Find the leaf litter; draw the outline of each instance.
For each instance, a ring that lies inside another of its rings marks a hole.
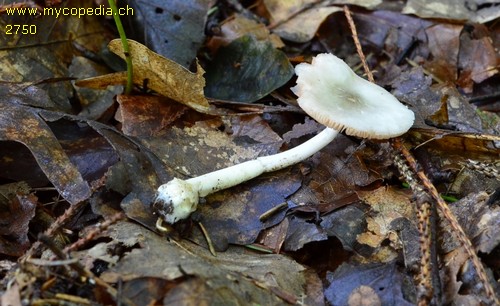
[[[335,52],[353,66],[359,63],[345,20],[338,7],[304,1],[300,7],[280,8],[265,0],[254,8],[217,2],[207,19],[208,2],[199,1],[200,10],[182,11],[180,2],[169,8],[137,2],[143,14],[169,15],[182,31],[196,29],[192,47],[183,47],[185,42],[147,25],[148,37],[158,37],[150,47],[170,60],[135,42],[133,57],[138,72],[133,83],[143,91],[133,96],[120,95],[110,101],[111,91],[94,99],[90,90],[83,96],[80,79],[73,94],[71,83],[49,78],[88,75],[72,74],[86,63],[107,74],[113,60],[101,56],[100,49],[110,40],[79,37],[75,46],[90,58],[74,60],[72,72],[66,70],[76,55],[67,46],[54,53],[40,52],[42,45],[16,50],[12,42],[6,42],[0,62],[9,72],[3,75],[0,123],[2,134],[0,177],[4,193],[0,252],[12,258],[1,262],[4,279],[15,284],[5,290],[1,301],[19,305],[21,298],[42,303],[52,298],[67,299],[56,293],[76,294],[101,305],[122,299],[127,305],[171,302],[198,303],[200,295],[212,303],[261,304],[357,304],[363,299],[374,305],[416,303],[416,290],[411,279],[419,269],[418,234],[412,198],[391,161],[388,144],[341,137],[306,162],[207,197],[190,221],[177,225],[168,238],[158,235],[150,205],[158,186],[174,177],[191,177],[260,156],[273,154],[302,142],[322,128],[290,108],[270,108],[294,98],[287,89],[293,84],[290,61],[302,61],[319,52]],[[498,119],[483,111],[493,104],[498,76],[494,46],[498,45],[497,26],[458,22],[461,3],[441,3],[438,20],[400,14],[416,1],[386,11],[379,8],[387,3],[377,0],[364,11],[352,9],[365,52],[378,80],[415,111],[418,121],[404,139],[443,195],[455,200],[450,207],[494,276],[500,271],[494,260],[498,247],[498,130]],[[442,288],[438,288],[440,302],[466,304],[485,302],[466,254],[444,220],[436,229]],[[52,263],[65,259],[53,257],[46,244],[41,252],[30,252],[39,233],[57,224],[65,224],[55,240],[61,249],[68,243],[79,242],[72,255],[99,280],[96,286],[82,280],[66,281],[57,274],[77,275],[65,262],[58,268],[22,258],[23,266],[13,266],[13,262],[25,253]],[[71,31],[55,29],[46,39],[59,39],[77,28],[72,18],[59,20]],[[123,72],[93,79],[101,88],[122,82]],[[100,227],[101,223],[123,209],[130,220]],[[308,261],[317,246],[322,246],[328,260]],[[236,245],[260,246],[277,254],[263,255]],[[201,226],[205,227],[218,256],[210,255]],[[202,48],[201,24],[211,24],[205,33],[211,40]],[[310,24],[300,23],[302,13],[315,15]],[[102,27],[103,20],[89,19],[93,29]],[[243,103],[239,108],[230,103],[242,101],[256,103],[254,109]],[[37,65],[30,65],[20,55],[30,54]],[[120,285],[123,293],[119,296],[108,288]],[[134,53],[148,57],[154,64],[142,62]],[[165,53],[161,43],[178,46]],[[277,206],[282,208],[266,218],[261,217]],[[110,47],[120,54],[119,43],[115,40]],[[79,211],[74,215],[64,216],[73,207]],[[72,5],[88,6],[91,1],[82,1]],[[97,227],[97,236],[84,234]],[[265,65],[279,59],[280,66]],[[197,66],[194,73],[184,68]],[[22,64],[16,72],[13,62]],[[226,101],[210,101],[206,96]]]

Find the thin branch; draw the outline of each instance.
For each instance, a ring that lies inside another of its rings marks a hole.
[[[357,32],[350,10],[347,6],[344,6],[343,9],[348,22],[357,51],[368,79],[370,82],[375,83],[373,75],[367,64],[366,59],[361,46]]]

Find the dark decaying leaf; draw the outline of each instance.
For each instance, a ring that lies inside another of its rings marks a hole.
[[[356,189],[363,186],[367,186],[381,179],[379,172],[375,171],[371,171],[367,162],[363,162],[363,159],[369,160],[372,158],[385,160],[388,156],[381,156],[385,150],[375,152],[368,148],[361,148],[351,139],[344,136],[338,136],[334,141],[314,156],[311,160],[313,170],[310,175],[306,185],[290,198],[296,203],[307,204],[321,213],[325,213],[348,204],[342,199],[350,199]]]
[[[373,252],[373,248],[366,245],[363,245],[357,241],[357,236],[365,231],[367,226],[364,217],[365,213],[365,209],[359,205],[350,205],[322,217],[321,226],[328,234],[328,235],[337,237],[341,242],[344,249],[350,251],[354,251],[363,256],[368,256]]]
[[[6,25],[18,25],[30,27],[31,31],[35,30],[37,34],[29,35],[23,34],[19,31],[14,35],[0,35],[0,68],[0,80],[16,82],[36,82],[45,81],[55,78],[68,76],[67,66],[71,61],[73,56],[81,52],[74,46],[83,46],[86,51],[97,53],[109,39],[109,32],[103,29],[103,16],[83,14],[79,17],[71,14],[60,14],[56,19],[56,13],[47,13],[46,18],[36,18],[29,14],[6,14],[2,12],[0,20],[0,27],[6,29]],[[67,112],[72,112],[70,101],[73,95],[70,82],[47,82],[46,87],[49,96],[58,109]],[[64,4],[67,11],[94,6],[92,0],[74,0]]]
[[[129,247],[134,246],[132,251],[124,255],[119,262],[101,275],[102,279],[108,282],[129,281],[139,278],[146,279],[152,277],[169,280],[171,285],[175,287],[166,294],[165,299],[170,302],[194,303],[198,305],[202,302],[209,304],[217,304],[231,300],[237,305],[246,305],[253,303],[263,305],[283,304],[284,300],[293,303],[302,296],[308,304],[313,299],[317,299],[319,294],[322,301],[321,293],[306,292],[314,284],[318,285],[319,278],[307,276],[307,269],[286,257],[281,255],[255,255],[230,249],[226,252],[220,253],[215,257],[204,248],[184,240],[174,243],[151,232],[142,227],[130,222],[121,222],[112,226],[109,236],[112,240],[108,244],[107,250],[112,250],[120,244]],[[187,282],[173,283],[186,277]],[[306,279],[310,286],[305,286]]]
[[[175,286],[175,283],[159,278],[153,277],[146,277],[142,278],[138,278],[128,281],[124,283],[122,288],[123,292],[123,297],[128,299],[136,305],[158,305],[163,304],[162,301],[164,296],[171,288]],[[179,300],[175,302],[181,302]]]
[[[499,221],[500,209],[498,205],[490,206],[486,203],[489,197],[486,192],[478,192],[465,197],[458,201],[449,205],[451,209],[457,218],[466,233],[478,250],[485,253],[489,253],[500,243],[499,226]],[[443,230],[440,234],[443,252],[448,252],[460,246],[453,233],[447,230],[449,226],[445,220],[441,226]],[[500,183],[495,187],[500,188]]]
[[[429,71],[436,77],[442,81],[455,82],[458,74],[457,65],[458,56],[460,45],[459,36],[462,26],[453,24],[437,24],[427,28],[425,31],[428,41],[428,45],[427,46],[432,55],[432,59],[426,62],[424,66]]]
[[[140,0],[126,1],[134,10],[134,15],[127,16],[132,19],[127,33],[138,40],[145,41],[146,46],[157,53],[178,63],[188,68],[195,58],[198,49],[201,45],[205,37],[204,32],[207,12],[212,1],[208,0],[171,1],[167,3],[160,0],[148,1]]]
[[[261,176],[249,182],[222,192],[207,197],[206,202],[199,207],[197,219],[206,227],[217,250],[225,250],[229,244],[240,244],[244,245],[253,243],[259,234],[263,229],[276,224],[281,221],[284,217],[286,209],[281,210],[265,221],[261,221],[259,217],[266,212],[284,202],[291,195],[298,190],[301,184],[301,178],[299,174],[290,173],[289,170],[286,170],[268,175]]]
[[[215,58],[207,68],[207,72],[205,76],[207,84],[205,91],[206,96],[216,99],[240,102],[253,102],[265,96],[286,83],[293,76],[293,68],[283,52],[275,49],[271,43],[259,41],[252,36],[244,36],[235,40],[230,44],[219,49]]]
[[[107,174],[106,187],[108,190],[112,190],[121,194],[126,197],[122,201],[121,205],[128,217],[137,221],[154,230],[155,218],[152,213],[150,206],[154,199],[156,189],[160,184],[160,180],[167,181],[171,178],[165,172],[163,166],[156,156],[140,144],[110,128],[97,122],[89,121],[89,124],[105,138],[113,147],[116,153],[119,155],[120,161],[110,167]]]
[[[111,86],[104,90],[96,90],[75,86],[73,87],[76,96],[82,108],[78,115],[79,116],[87,119],[96,120],[103,120],[113,112],[114,101],[113,97],[123,91],[123,86]],[[87,78],[110,73],[110,69],[109,69],[103,65],[82,56],[75,56],[68,68],[68,72],[70,76],[78,79]]]
[[[453,85],[445,84],[431,87],[431,78],[424,76],[422,69],[419,67],[400,74],[392,83],[394,90],[393,94],[401,101],[410,105],[416,114],[416,121],[413,127],[423,127],[428,128],[433,125],[436,127],[449,130],[457,130],[467,132],[477,132],[482,131],[482,125],[481,120],[476,111],[476,107],[468,102],[457,90]],[[448,118],[447,122],[442,122],[436,121],[438,112],[447,112],[439,118]]]
[[[354,12],[353,17],[358,33],[362,33],[361,43],[365,54],[374,56],[369,56],[367,60],[373,72],[377,75],[377,70],[383,71],[384,69],[396,67],[392,64],[398,65],[404,63],[406,58],[423,57],[427,57],[429,52],[425,43],[420,43],[426,41],[425,29],[434,24],[430,21],[421,19],[411,16],[404,15],[395,11],[379,10],[370,12]],[[347,34],[350,30],[345,18],[339,18],[335,15],[328,18],[321,27],[317,34],[321,41],[327,44],[334,54],[344,55],[347,60],[355,63],[359,62],[359,58],[356,54],[355,49],[351,35]],[[380,73],[376,79],[379,85],[385,77],[385,73]],[[390,60],[391,63],[384,67],[385,60]],[[332,29],[338,29],[338,31],[332,31]],[[384,59],[378,61],[379,57]]]
[[[328,239],[328,236],[325,230],[318,225],[312,222],[306,222],[306,220],[291,216],[293,217],[289,217],[290,222],[288,228],[287,235],[283,245],[283,250],[288,251],[296,251],[300,249],[307,243],[315,241],[320,241]]]
[[[460,47],[458,55],[458,64],[457,68],[461,71],[457,82],[459,86],[463,88],[466,93],[472,93],[474,84],[478,84],[491,77],[500,73],[497,65],[498,57],[496,50],[487,27],[477,24],[465,24],[460,35]]]
[[[0,104],[0,140],[15,141],[24,144],[32,153],[39,166],[55,187],[59,192],[69,203],[74,204],[82,201],[86,199],[90,196],[90,188],[86,181],[84,181],[76,167],[71,162],[58,141],[47,124],[40,116],[40,110],[22,105],[13,103],[5,99]]]
[[[332,273],[327,273],[327,280],[329,284],[325,291],[325,296],[328,302],[332,305],[351,305],[347,302],[354,297],[353,294],[359,294],[357,289],[361,286],[367,286],[372,288],[380,301],[379,305],[414,305],[415,293],[413,288],[411,276],[401,273],[396,262],[382,264],[365,264],[355,265],[344,263]]]
[[[29,187],[24,183],[15,183],[0,186],[0,254],[11,256],[21,256],[27,250],[30,245],[28,237],[28,224],[35,214],[35,210],[37,201],[37,197],[29,193]]]

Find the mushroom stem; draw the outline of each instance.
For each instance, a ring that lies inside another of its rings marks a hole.
[[[331,128],[325,128],[324,130],[312,138],[298,146],[286,151],[273,155],[261,157],[196,177],[185,180],[175,178],[166,184],[162,185],[158,188],[158,193],[154,205],[157,212],[167,222],[172,224],[179,220],[187,218],[189,214],[195,211],[200,197],[204,197],[212,193],[235,186],[241,183],[254,178],[266,172],[270,172],[282,169],[306,159],[319,151],[329,143],[337,136],[338,132]]]

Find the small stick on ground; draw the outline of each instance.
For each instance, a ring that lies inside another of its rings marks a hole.
[[[393,158],[396,166],[409,185],[415,196],[416,200],[417,214],[419,237],[419,243],[421,256],[420,261],[420,269],[419,274],[416,278],[417,284],[416,283],[418,305],[421,306],[430,304],[433,295],[432,272],[433,268],[431,259],[433,243],[432,245],[431,218],[432,200],[429,195],[421,185],[417,178],[408,166],[403,156],[396,152]]]
[[[366,59],[361,46],[357,32],[350,10],[347,6],[344,6],[343,9],[350,28],[355,45],[359,56],[366,74],[369,81],[373,83],[375,83],[373,75],[367,64]]]
[[[84,237],[78,240],[72,244],[66,247],[63,251],[66,255],[70,252],[75,251],[79,249],[94,239],[111,225],[117,222],[126,218],[126,214],[122,212],[118,212],[110,217],[93,229]]]
[[[65,211],[63,215],[59,216],[53,224],[45,231],[44,235],[48,237],[53,237],[57,232],[60,229],[66,224],[72,220],[74,216],[76,216],[80,211],[87,204],[84,200],[82,202],[72,205]],[[42,244],[37,240],[31,247],[20,259],[19,261],[22,262],[29,258],[39,255],[38,254],[41,250]]]

